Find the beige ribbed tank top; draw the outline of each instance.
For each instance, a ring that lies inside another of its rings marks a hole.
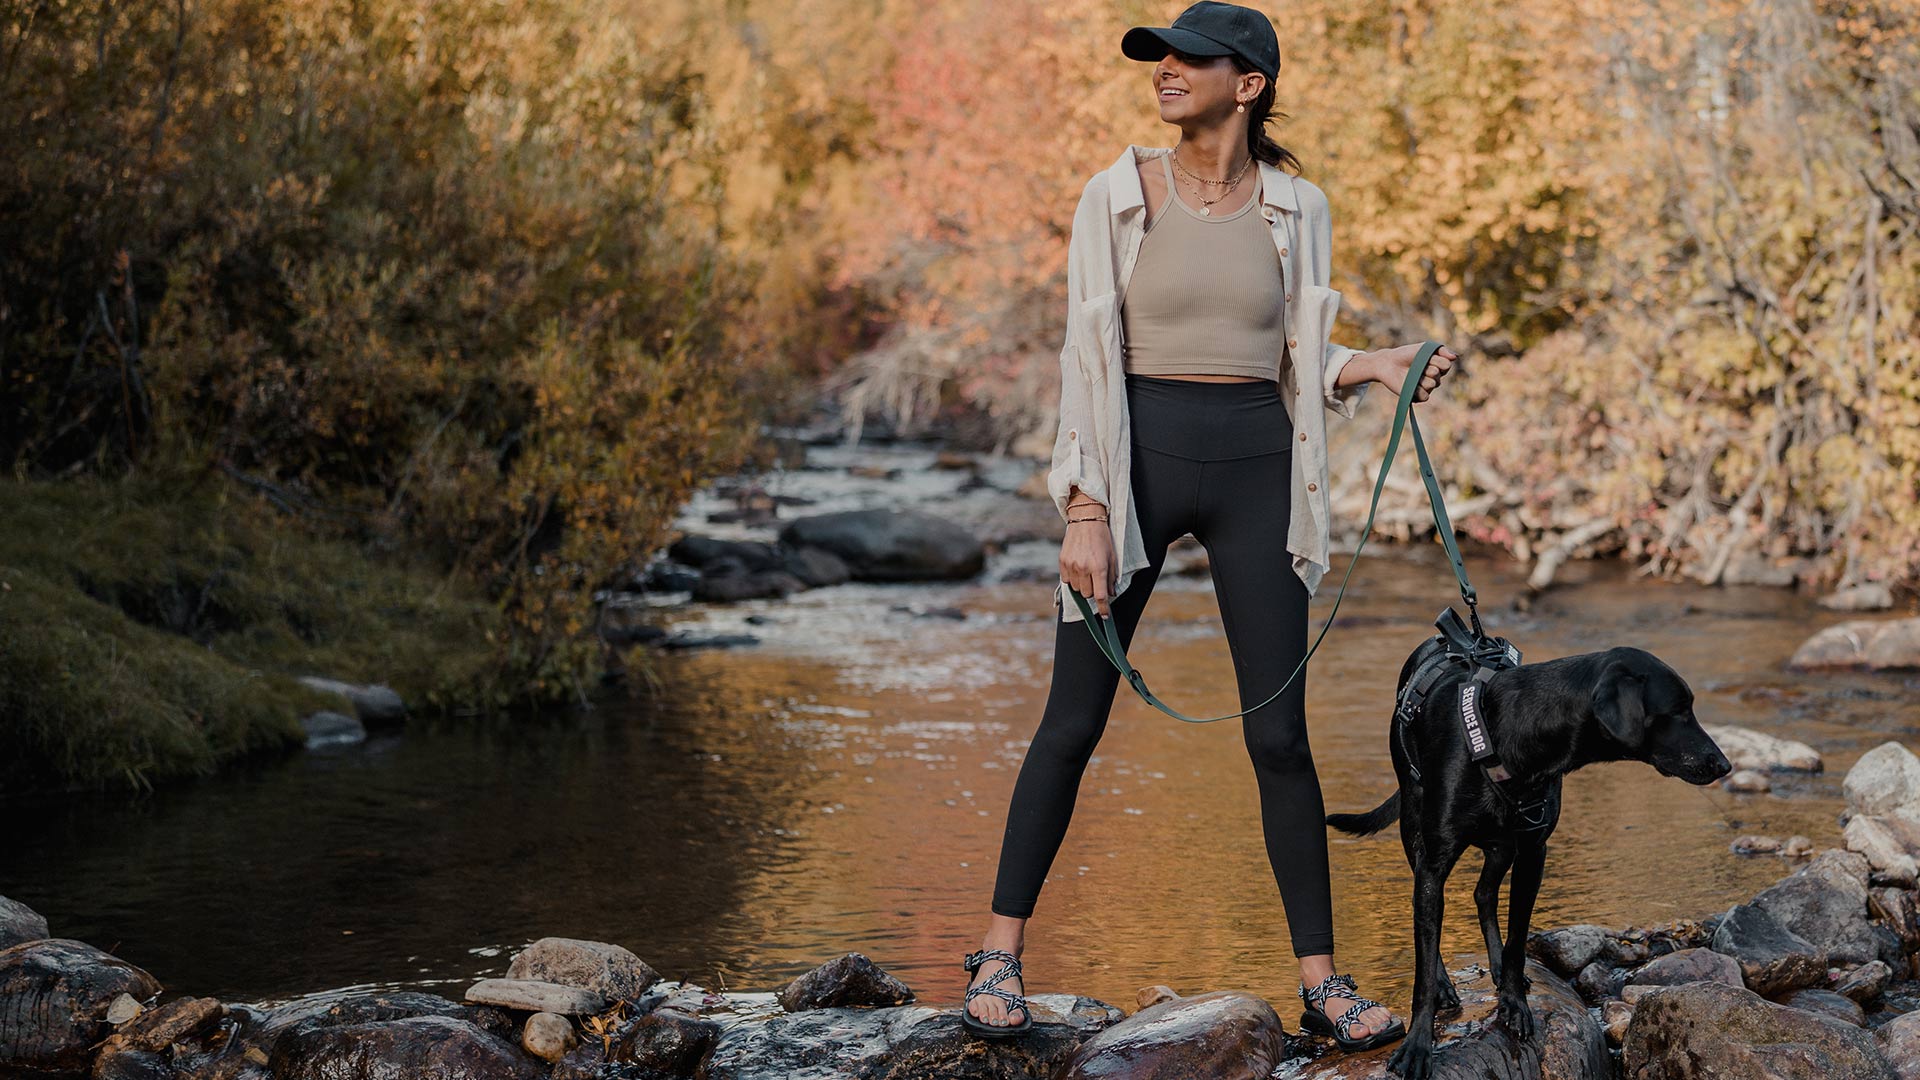
[[[1241,208],[1221,216],[1205,216],[1185,204],[1178,196],[1168,154],[1160,154],[1167,177],[1167,202],[1149,223],[1121,307],[1124,372],[1147,375],[1205,373],[1278,379],[1285,349],[1284,286],[1269,224],[1255,209],[1261,202],[1258,190]]]

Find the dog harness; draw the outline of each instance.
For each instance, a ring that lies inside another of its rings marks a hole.
[[[1549,783],[1527,781],[1513,776],[1495,751],[1483,703],[1484,687],[1495,673],[1521,665],[1521,652],[1507,639],[1486,635],[1479,625],[1477,611],[1469,604],[1474,624],[1470,630],[1450,605],[1434,621],[1439,632],[1420,647],[1427,653],[1408,680],[1397,703],[1395,730],[1412,779],[1421,779],[1407,735],[1409,728],[1424,716],[1426,704],[1442,677],[1451,672],[1471,672],[1470,676],[1459,683],[1459,719],[1470,756],[1487,777],[1490,786],[1513,810],[1520,832],[1544,830],[1550,820]]]

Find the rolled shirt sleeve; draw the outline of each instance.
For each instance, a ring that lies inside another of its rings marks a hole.
[[[1047,486],[1064,521],[1067,517],[1069,500],[1075,487],[1104,506],[1110,505],[1097,433],[1101,426],[1094,415],[1094,405],[1079,351],[1087,345],[1082,340],[1081,302],[1086,292],[1085,267],[1093,245],[1105,242],[1097,215],[1105,212],[1104,200],[1094,198],[1092,181],[1088,181],[1077,206],[1068,248],[1067,285],[1068,298],[1064,342],[1059,355],[1061,379],[1059,421]]]
[[[1353,386],[1336,388],[1336,383],[1342,371],[1350,360],[1361,351],[1329,341],[1323,363],[1323,398],[1327,409],[1347,419],[1352,419],[1370,384],[1366,381]]]

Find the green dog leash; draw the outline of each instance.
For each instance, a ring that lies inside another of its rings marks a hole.
[[[1196,723],[1206,723],[1244,715],[1274,700],[1295,680],[1330,628],[1357,560],[1371,531],[1380,498],[1404,428],[1410,427],[1423,481],[1429,495],[1437,530],[1470,613],[1474,634],[1483,633],[1477,610],[1477,596],[1467,577],[1438,483],[1411,407],[1427,364],[1442,344],[1428,340],[1421,347],[1402,387],[1386,451],[1373,492],[1368,519],[1324,627],[1285,684],[1265,701],[1241,711],[1208,718],[1189,717],[1165,704],[1149,690],[1141,673],[1129,663],[1112,618],[1097,615],[1087,598],[1071,587],[1066,590],[1080,611],[1097,646],[1145,701],[1176,719]]]

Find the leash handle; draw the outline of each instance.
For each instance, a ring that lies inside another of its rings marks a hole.
[[[1330,612],[1319,634],[1284,684],[1264,701],[1237,712],[1206,718],[1189,717],[1165,704],[1147,688],[1143,675],[1130,664],[1112,618],[1099,616],[1078,589],[1067,589],[1101,652],[1148,704],[1179,720],[1194,723],[1208,723],[1245,715],[1275,700],[1294,682],[1331,627],[1360,553],[1370,535],[1383,489],[1404,428],[1411,427],[1423,478],[1435,516],[1436,526],[1478,631],[1479,627],[1475,593],[1467,580],[1463,561],[1454,541],[1452,527],[1444,508],[1444,501],[1411,408],[1427,363],[1442,344],[1428,340],[1421,346],[1400,391],[1389,439],[1372,495],[1368,517]]]

